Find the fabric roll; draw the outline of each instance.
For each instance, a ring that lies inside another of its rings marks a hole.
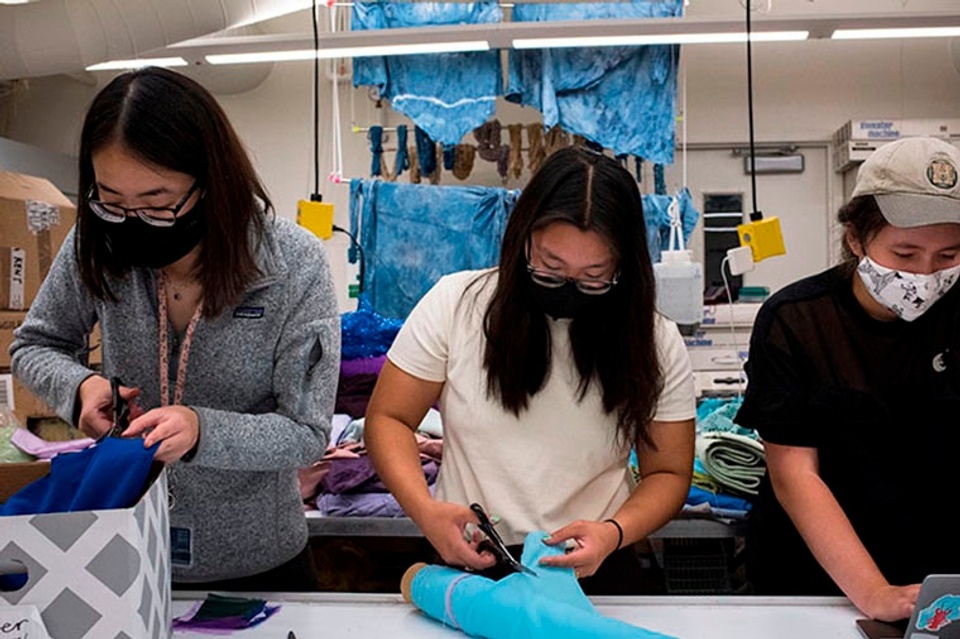
[[[468,635],[489,639],[667,639],[665,635],[601,615],[583,593],[571,568],[550,567],[538,564],[541,557],[563,554],[563,546],[548,546],[542,542],[548,533],[536,530],[526,536],[521,562],[538,574],[514,573],[497,581],[444,566],[427,566],[418,571],[411,583],[411,599],[417,607],[429,616]]]
[[[754,439],[741,435],[725,432],[709,432],[698,435],[696,441],[696,453],[706,470],[720,485],[736,495],[757,496],[760,481],[766,470],[765,457],[762,444]]]

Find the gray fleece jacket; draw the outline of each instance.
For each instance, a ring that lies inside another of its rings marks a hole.
[[[296,473],[322,456],[328,441],[339,371],[340,321],[324,244],[307,231],[286,220],[272,221],[256,256],[263,277],[249,287],[242,302],[211,320],[201,319],[194,333],[182,401],[200,416],[200,442],[194,459],[169,465],[174,582],[201,582],[246,576],[265,571],[293,558],[307,543],[307,531]],[[111,287],[120,301],[114,303],[93,298],[80,280],[71,230],[22,326],[17,329],[11,349],[13,373],[68,421],[73,419],[78,386],[92,372],[83,364],[86,338],[96,321],[101,324],[104,376],[120,375],[125,384],[141,388],[139,403],[146,410],[159,406],[158,306],[155,271],[137,268]],[[176,335],[170,346],[171,393],[175,383],[180,341]]]

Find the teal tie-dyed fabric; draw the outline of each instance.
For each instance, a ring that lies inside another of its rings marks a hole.
[[[451,187],[392,183],[377,181],[355,180],[351,184],[351,230],[361,243],[366,261],[363,287],[375,311],[387,317],[405,319],[416,303],[442,276],[456,271],[478,269],[494,266],[499,262],[500,243],[506,223],[519,191],[479,186]]]
[[[619,154],[632,154],[654,162],[673,163],[675,124],[677,74],[680,49],[676,44],[638,47],[601,47],[518,50],[510,52],[507,99],[542,111],[546,129],[559,124],[564,130],[581,135]],[[682,15],[682,0],[644,0],[629,2],[609,2],[560,4],[518,3],[513,9],[513,20],[518,22],[572,20],[623,19],[678,17]]]
[[[497,96],[502,94],[502,77],[499,51],[354,58],[354,86],[376,85],[383,97],[390,101],[392,108],[409,117],[435,141],[447,144],[458,144],[465,134],[482,124],[494,115]],[[358,2],[353,5],[351,30],[365,30],[467,24],[498,23],[502,21],[502,12],[497,2],[445,3],[381,2]]]

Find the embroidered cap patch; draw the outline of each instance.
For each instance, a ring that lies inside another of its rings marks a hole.
[[[954,188],[957,184],[958,180],[958,171],[955,165],[948,159],[940,157],[932,160],[928,165],[926,169],[926,176],[929,183],[936,188],[947,190]]]

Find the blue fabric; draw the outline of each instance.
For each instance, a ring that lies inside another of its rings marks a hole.
[[[408,116],[434,140],[447,144],[456,144],[467,133],[494,115],[497,96],[503,93],[499,50],[477,52],[354,58],[354,86],[373,85],[378,87],[382,96],[388,99],[394,109]],[[351,30],[366,30],[444,25],[497,23],[502,21],[502,12],[497,2],[491,1],[463,3],[356,2],[353,6]]]
[[[383,151],[382,142],[383,128],[380,126],[370,126],[368,136],[372,155],[370,175],[374,177],[382,175],[382,157]]]
[[[350,220],[352,233],[359,238],[367,260],[363,289],[370,297],[372,308],[384,316],[405,319],[419,299],[444,275],[452,272],[490,267],[498,264],[500,244],[507,218],[516,200],[518,191],[478,186],[460,187],[433,186],[354,180],[351,184]]]
[[[666,195],[667,191],[666,189],[664,165],[659,163],[654,165],[654,193],[660,195]]]
[[[526,536],[521,562],[536,571],[536,576],[517,572],[497,581],[444,566],[427,566],[417,573],[410,586],[413,603],[429,616],[471,636],[493,639],[618,639],[623,638],[646,639],[667,639],[665,635],[601,615],[583,593],[571,568],[541,566],[538,561],[545,556],[563,554],[562,546],[548,546],[542,542],[547,533],[535,530]]]
[[[155,452],[159,443],[148,449],[144,447],[142,438],[128,439],[108,437],[96,445],[79,452],[59,455],[52,460],[49,475],[32,482],[11,496],[0,510],[2,516],[125,508],[134,506],[144,491]]]
[[[364,358],[380,357],[386,354],[403,324],[401,320],[385,317],[374,311],[367,294],[363,293],[359,298],[357,311],[345,313],[341,316],[341,362]]]
[[[651,255],[651,260],[655,263],[661,260],[661,250],[669,250],[670,226],[669,206],[674,196],[650,194],[642,195],[642,203],[647,232],[648,245]],[[694,207],[692,199],[688,189],[682,188],[676,195],[678,201],[685,245],[688,244],[690,236],[696,225],[700,215]]]
[[[410,166],[410,161],[407,144],[408,136],[407,126],[402,124],[397,126],[396,130],[397,136],[397,151],[395,159],[395,164],[394,177],[398,178],[405,170],[409,170]]]
[[[697,408],[696,428],[698,433],[709,432],[728,432],[758,440],[759,436],[755,430],[744,428],[735,423],[734,418],[743,402],[742,398],[723,399],[719,398],[707,398]]]
[[[749,511],[752,507],[752,503],[746,499],[722,493],[715,493],[696,486],[691,486],[685,503],[693,505],[704,503],[708,504],[715,509],[723,509],[740,512],[745,511]]]
[[[443,147],[443,168],[446,170],[451,171],[455,168],[456,149],[455,145],[445,144]]]
[[[415,129],[415,144],[417,151],[418,164],[419,164],[421,175],[425,177],[432,175],[436,170],[437,166],[436,157],[436,144],[425,131],[418,126]]]
[[[580,135],[620,154],[626,153],[663,163],[673,163],[677,72],[680,48],[676,44],[639,47],[566,48],[510,51],[507,99],[541,110],[546,129],[558,124],[566,131]],[[682,0],[635,0],[628,2],[533,4],[517,4],[513,10],[513,20],[517,22],[597,19],[678,17],[682,15]]]

